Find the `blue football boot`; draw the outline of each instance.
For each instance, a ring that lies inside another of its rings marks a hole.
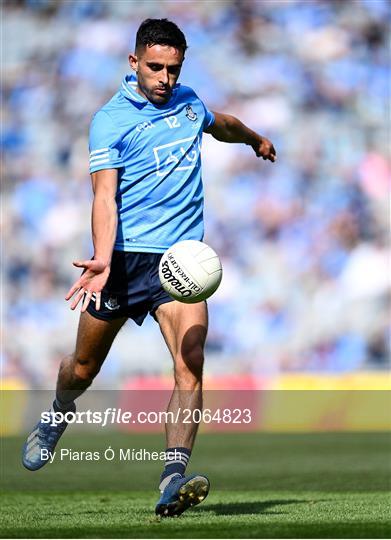
[[[163,517],[172,517],[181,515],[187,508],[197,505],[205,499],[209,493],[210,485],[208,478],[201,475],[196,474],[189,476],[177,475],[171,480],[164,490],[155,508],[155,513]]]
[[[24,444],[22,461],[24,466],[31,471],[35,471],[43,467],[50,459],[50,453],[52,454],[59,440],[66,428],[68,424],[65,420],[57,425],[51,425],[51,423],[44,423],[41,419],[35,426]]]

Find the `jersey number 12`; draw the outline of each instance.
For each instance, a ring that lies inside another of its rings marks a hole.
[[[176,128],[180,127],[180,124],[176,116],[168,116],[170,117],[165,117],[164,119],[168,125],[170,129]]]

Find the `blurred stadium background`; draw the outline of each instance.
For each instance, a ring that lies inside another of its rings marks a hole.
[[[390,178],[389,145],[389,35],[390,7],[386,0],[328,1],[324,0],[210,1],[95,1],[7,0],[3,2],[2,113],[2,220],[3,238],[2,371],[4,388],[54,389],[59,359],[73,349],[78,315],[70,311],[63,297],[78,273],[72,266],[72,259],[91,257],[90,222],[91,191],[88,170],[88,129],[92,114],[116,92],[124,73],[128,72],[127,57],[140,22],[147,17],[169,17],[182,28],[190,44],[180,81],[193,87],[210,109],[234,114],[274,142],[279,156],[275,166],[256,159],[248,147],[218,143],[205,135],[203,146],[203,175],[206,194],[206,240],[220,253],[225,271],[222,286],[209,303],[210,329],[207,347],[206,377],[220,387],[315,388],[343,384],[345,388],[377,388],[389,385],[389,297],[388,199]],[[94,388],[120,389],[136,379],[155,381],[170,375],[172,365],[154,320],[149,318],[141,329],[130,321],[120,333]]]

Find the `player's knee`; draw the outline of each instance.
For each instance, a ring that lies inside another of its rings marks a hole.
[[[178,385],[187,389],[191,389],[201,382],[203,369],[204,360],[203,347],[196,346],[177,359],[175,367],[175,379]]]
[[[83,358],[75,357],[74,362],[74,376],[81,380],[87,382],[91,382],[96,376],[100,372],[100,367],[97,362],[91,360],[87,360]]]

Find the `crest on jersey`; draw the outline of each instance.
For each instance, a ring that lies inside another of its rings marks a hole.
[[[108,301],[104,304],[106,308],[112,311],[116,310],[120,308],[120,306],[118,303],[117,298],[113,297],[110,297]]]
[[[186,109],[186,116],[189,120],[194,121],[198,120],[197,119],[197,113],[194,112],[190,104],[187,104]]]

